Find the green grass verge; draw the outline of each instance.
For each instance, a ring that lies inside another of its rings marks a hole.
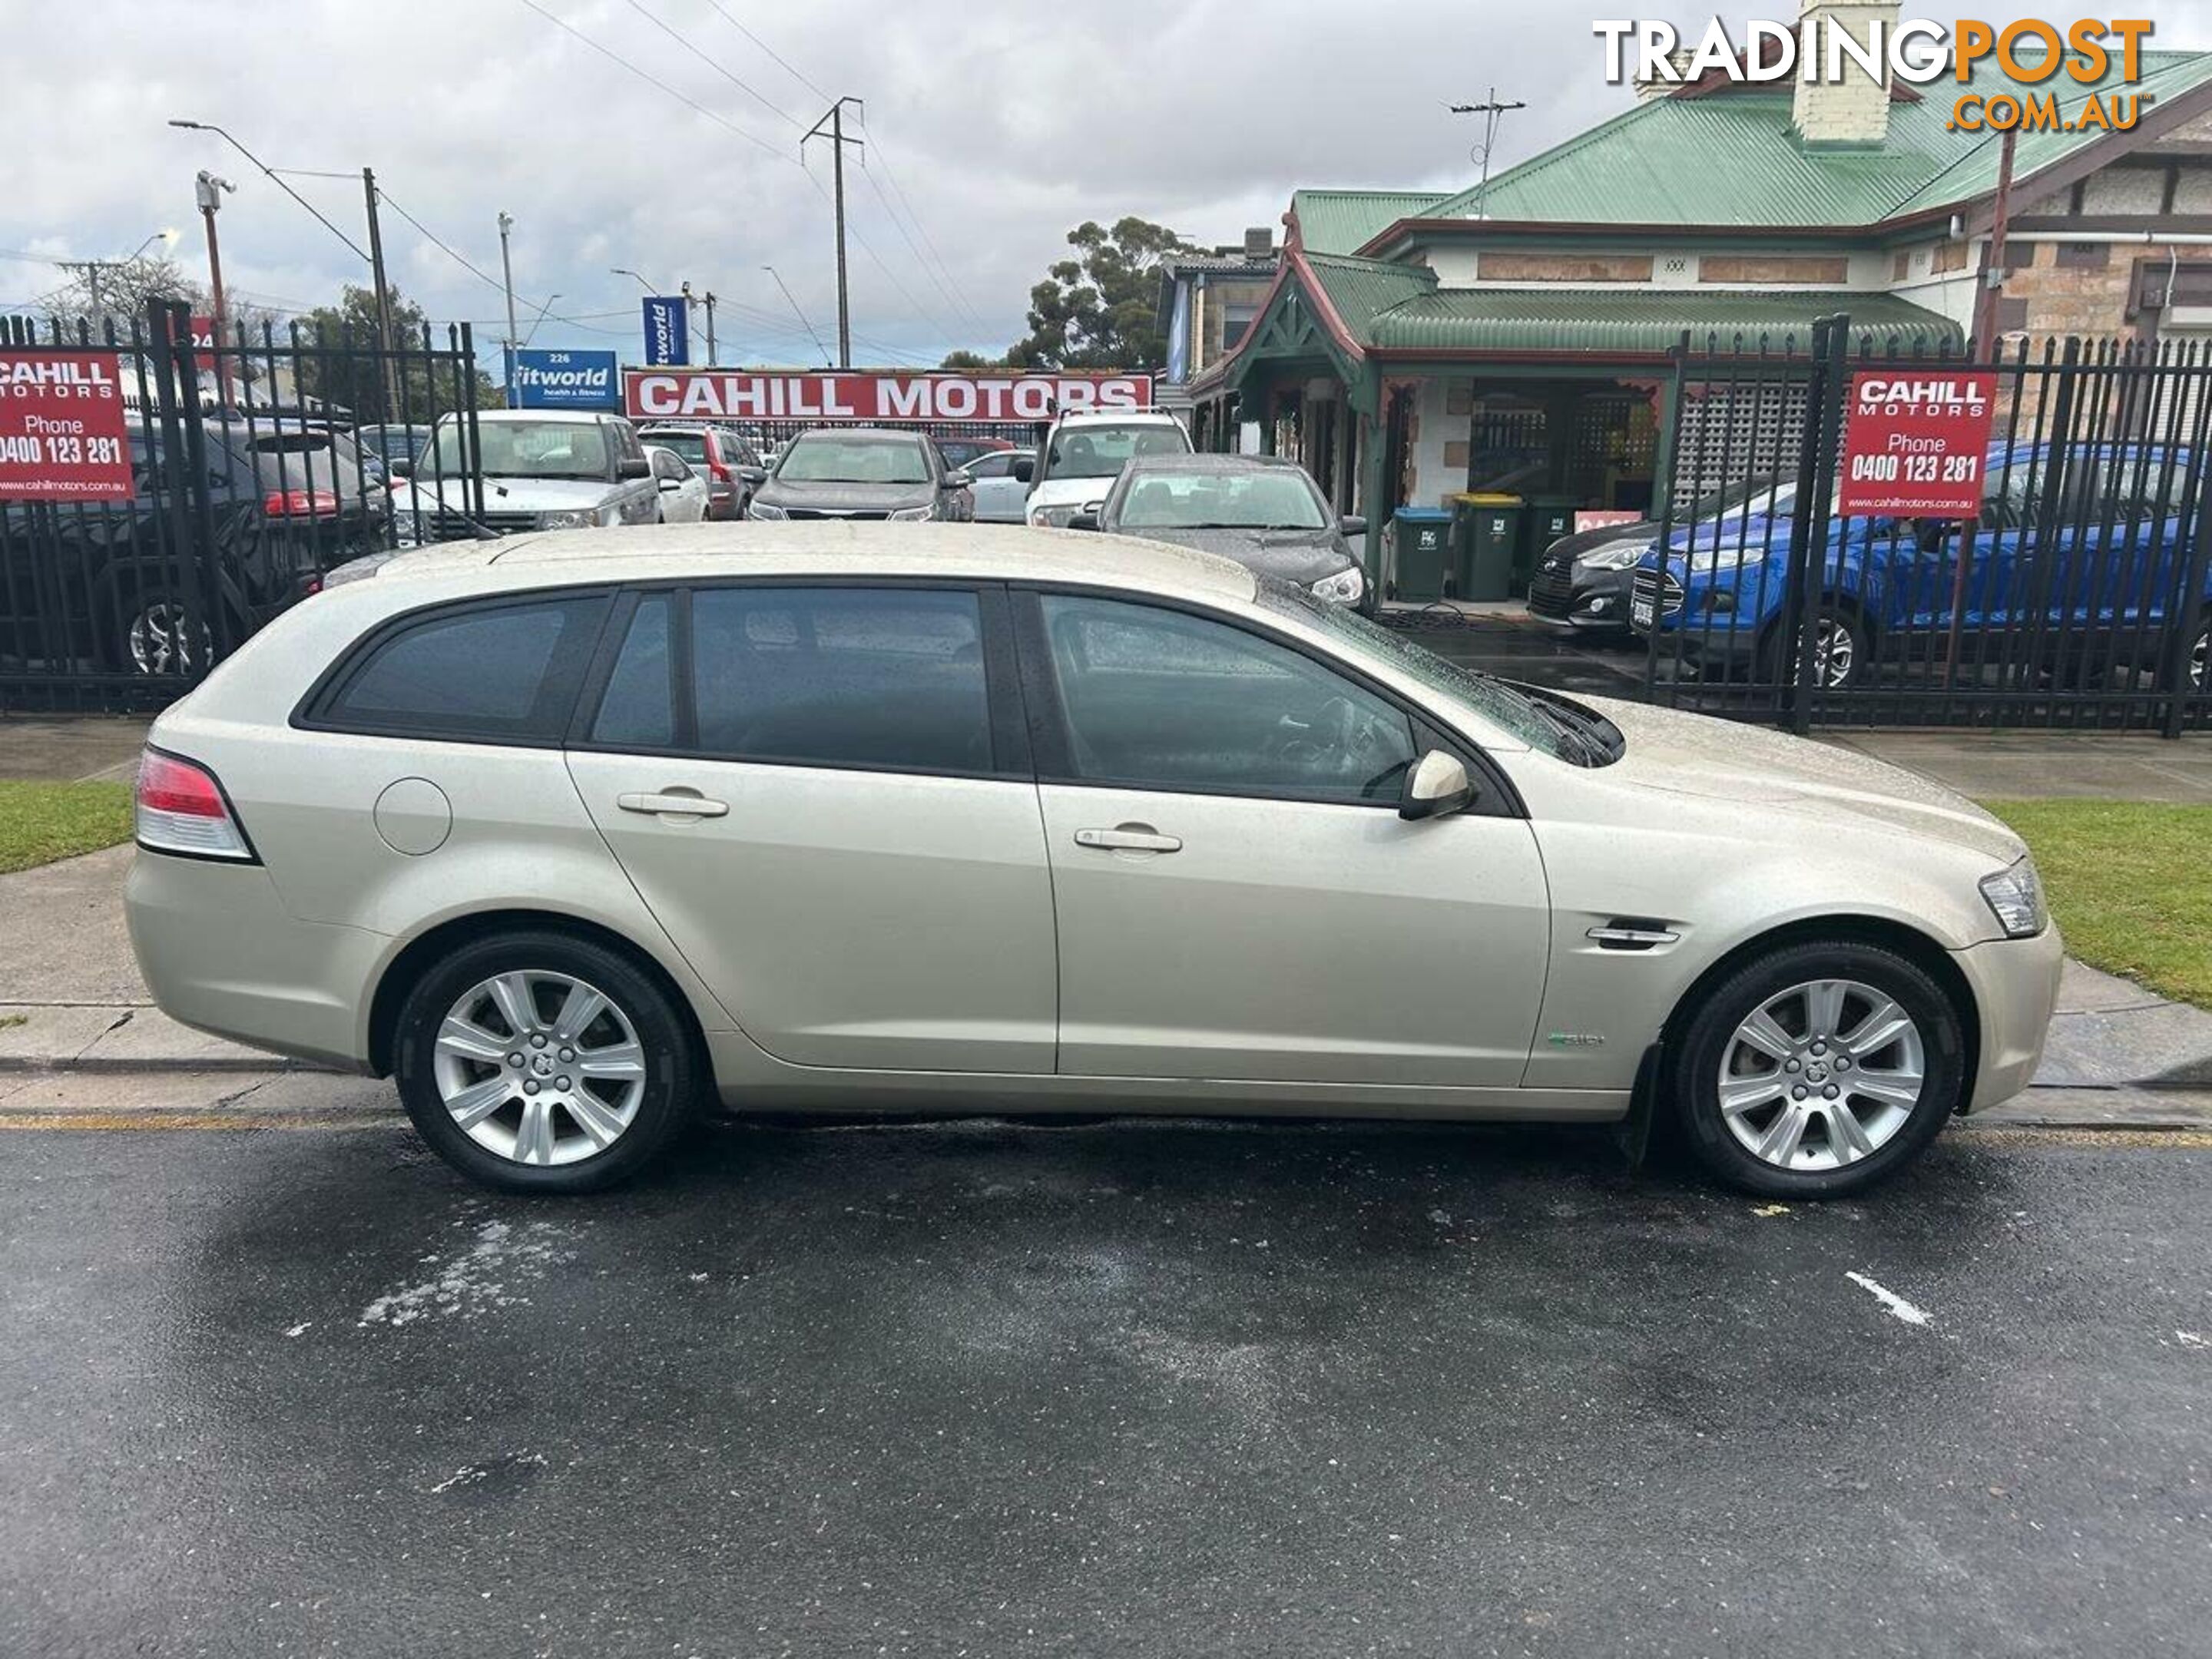
[[[2094,967],[2130,978],[2166,996],[2212,1009],[2212,805],[2124,802],[2096,799],[2038,799],[1984,803],[2028,841],[2044,878],[2049,901],[2072,954]]]
[[[0,780],[0,872],[18,871],[128,841],[134,831],[131,787],[118,783],[70,783]]]

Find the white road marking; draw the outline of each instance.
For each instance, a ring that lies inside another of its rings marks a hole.
[[[1927,1311],[1900,1297],[1869,1277],[1852,1270],[1845,1274],[1846,1278],[1870,1293],[1894,1316],[1903,1322],[1914,1326],[1926,1326],[1931,1322],[1931,1317]]]

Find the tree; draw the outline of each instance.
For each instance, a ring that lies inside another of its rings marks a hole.
[[[992,359],[975,351],[961,349],[948,353],[939,366],[941,369],[973,371],[1002,368],[1006,366],[1005,358]]]
[[[205,291],[187,276],[178,263],[165,253],[119,261],[58,262],[66,276],[62,284],[46,296],[42,303],[46,313],[71,330],[79,319],[90,319],[96,334],[103,317],[114,319],[118,335],[127,334],[131,319],[143,319],[149,303],[156,300],[185,301],[198,310],[205,302]]]
[[[447,330],[430,327],[423,309],[393,289],[387,289],[393,361],[381,357],[374,290],[348,284],[336,307],[318,307],[291,329],[271,331],[280,368],[290,366],[293,342],[299,345],[297,378],[300,394],[349,410],[359,419],[428,422],[471,401],[479,409],[502,407],[505,398],[499,384],[473,363],[459,372],[449,359],[430,357],[424,349],[446,353],[459,337]]]
[[[1067,235],[1079,257],[1056,262],[1031,291],[1028,337],[1010,349],[1006,360],[1012,366],[1041,369],[1111,369],[1151,372],[1164,365],[1165,333],[1158,326],[1158,266],[1166,255],[1196,251],[1171,229],[1127,216],[1109,229],[1087,221]]]

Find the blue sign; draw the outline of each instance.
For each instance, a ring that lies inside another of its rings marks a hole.
[[[621,410],[622,399],[617,354],[610,351],[580,351],[540,349],[516,350],[511,378],[514,406],[523,409]]]
[[[689,363],[688,307],[683,296],[649,296],[642,301],[644,338],[644,362],[648,367],[680,366]]]

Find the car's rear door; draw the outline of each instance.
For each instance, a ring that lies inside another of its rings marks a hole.
[[[1397,813],[1404,773],[1429,737],[1407,710],[1376,689],[1281,640],[1224,618],[1128,597],[1016,592],[1058,925],[1063,1074],[1503,1088],[1519,1085],[1529,1056],[1550,950],[1548,890],[1531,826],[1502,807],[1494,785],[1468,814],[1411,823]]]
[[[1057,1008],[1050,879],[1000,587],[983,584],[737,581],[638,592],[615,628],[569,748],[568,766],[590,812],[654,915],[738,1025],[769,1054],[799,1065],[846,1068],[1047,1073],[1052,1071]]]

